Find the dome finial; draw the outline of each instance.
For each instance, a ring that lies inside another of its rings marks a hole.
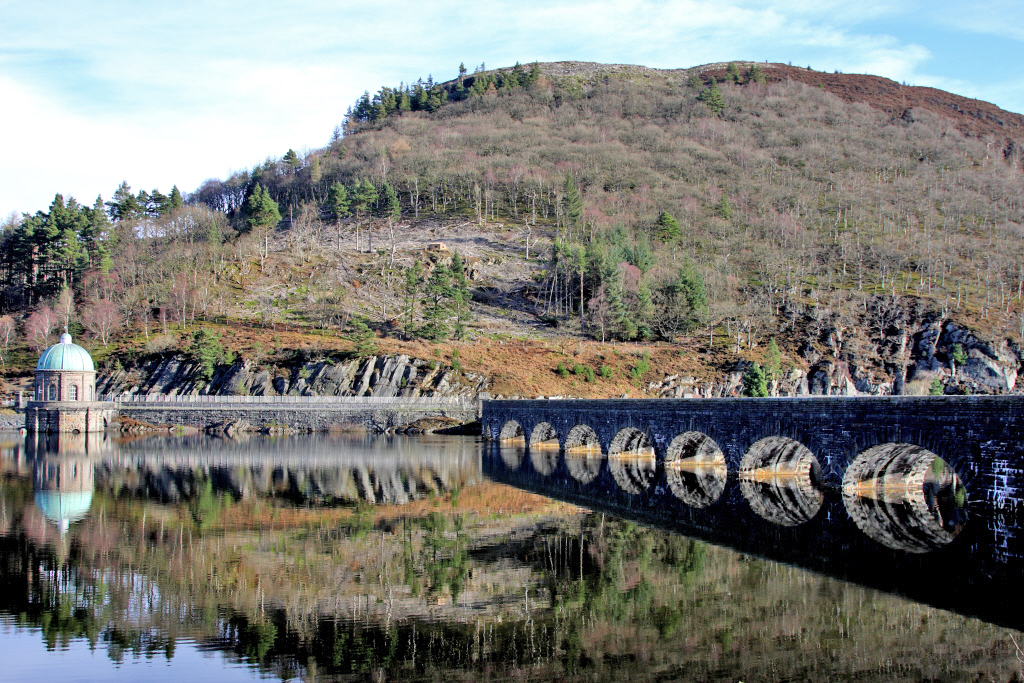
[[[72,344],[72,338],[65,328],[65,332],[61,335],[60,339],[60,343],[65,344]]]

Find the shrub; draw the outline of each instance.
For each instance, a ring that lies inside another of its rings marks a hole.
[[[607,379],[611,378],[612,374],[612,371],[610,367],[606,365],[601,365],[599,369],[599,373],[602,378]]]
[[[576,363],[573,367],[572,371],[574,375],[579,375],[584,374],[585,370],[584,366],[578,363]]]
[[[591,383],[595,381],[595,375],[593,369],[589,367],[585,367],[583,373],[586,381]]]
[[[929,395],[944,395],[944,387],[940,379],[936,377],[933,379],[931,384],[929,388]]]
[[[563,378],[567,377],[569,373],[563,362],[559,362],[556,371],[559,375]]]

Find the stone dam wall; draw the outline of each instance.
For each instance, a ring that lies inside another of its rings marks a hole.
[[[325,397],[271,396],[186,396],[152,396],[126,400],[114,400],[120,416],[151,424],[178,425],[203,429],[235,423],[254,429],[285,427],[293,431],[310,432],[362,429],[373,432],[384,432],[430,418],[447,418],[463,423],[478,419],[478,402],[466,399],[443,400],[424,398]]]

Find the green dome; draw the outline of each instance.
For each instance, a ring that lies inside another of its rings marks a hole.
[[[36,366],[36,370],[94,371],[95,369],[91,356],[83,347],[73,344],[71,336],[65,332],[61,337],[60,342],[46,349],[41,356]]]
[[[57,525],[62,531],[66,531],[70,524],[84,518],[90,511],[93,495],[93,491],[69,492],[47,491],[37,491],[34,496],[36,504],[46,518],[51,522]]]

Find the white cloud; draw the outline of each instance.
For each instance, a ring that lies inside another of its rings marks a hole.
[[[92,4],[0,2],[6,30],[0,37],[0,150],[0,213],[44,208],[57,190],[90,201],[98,192],[109,194],[123,178],[135,187],[191,190],[208,176],[220,176],[289,149],[323,145],[347,108],[362,91],[432,73],[438,80],[454,76],[459,62],[504,66],[516,61],[579,59],[673,68],[729,59],[764,59],[877,74],[914,83],[967,88],[968,84],[926,71],[932,54],[920,44],[864,26],[920,12],[935,23],[947,15],[964,17],[965,30],[997,31],[1000,13],[923,4],[923,0],[844,2],[837,0],[623,0],[463,3],[402,0],[375,6],[312,0],[283,4],[233,0],[169,3],[98,0]],[[1024,101],[1021,88],[1012,81],[993,87],[975,84],[967,94],[983,97],[998,93],[1009,103]],[[994,1],[1013,18],[1021,15],[1007,0]],[[1019,30],[1024,21],[1014,21],[1003,33]]]

